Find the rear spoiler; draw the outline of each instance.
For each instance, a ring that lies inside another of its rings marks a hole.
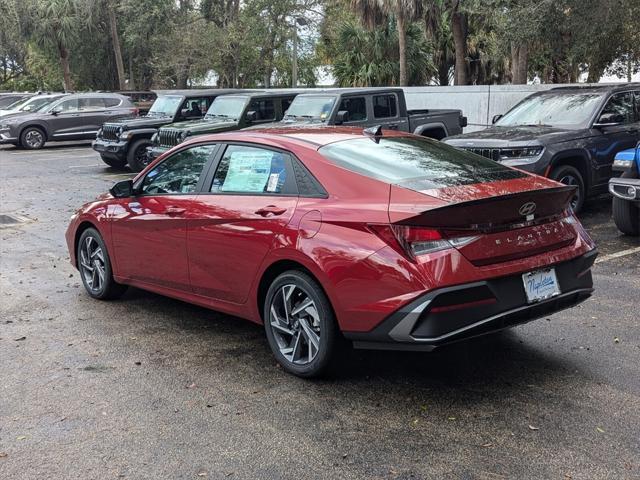
[[[555,187],[519,192],[456,203],[434,208],[396,222],[397,224],[461,230],[487,231],[508,225],[532,222],[561,214],[569,208],[569,203],[574,194],[576,186],[560,186]]]

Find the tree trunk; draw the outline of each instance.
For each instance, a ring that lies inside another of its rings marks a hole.
[[[407,60],[406,37],[406,29],[405,20],[403,16],[400,12],[396,12],[396,22],[398,37],[399,59],[399,86],[408,86]]]
[[[450,69],[449,65],[445,59],[442,59],[438,64],[438,81],[440,86],[447,86],[449,83],[449,69]]]
[[[135,81],[134,77],[133,60],[130,54],[129,56],[129,85],[128,83],[129,90],[135,90]]]
[[[528,77],[528,46],[524,45],[516,46],[512,43],[511,50],[512,57],[511,62],[512,84],[526,84]]]
[[[466,59],[467,55],[467,47],[466,43],[467,39],[467,35],[464,14],[457,11],[458,6],[457,2],[452,17],[452,28],[455,51],[455,66],[454,85],[464,85],[468,84]]]
[[[73,85],[70,72],[69,59],[69,53],[66,47],[62,43],[58,42],[58,50],[60,62],[63,72],[63,79],[65,92],[69,92],[73,91]]]
[[[108,2],[107,7],[113,48],[115,57],[118,80],[120,90],[125,90],[126,86],[126,82],[123,61],[117,28],[115,12],[115,4],[112,2]]]

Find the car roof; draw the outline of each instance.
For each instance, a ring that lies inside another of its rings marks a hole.
[[[403,89],[398,87],[351,87],[349,88],[333,88],[313,90],[307,90],[300,93],[301,96],[312,96],[316,95],[320,96],[329,94],[332,95],[354,95],[363,94],[361,95],[379,93],[399,93],[403,92]]]
[[[248,91],[243,89],[221,89],[213,88],[211,89],[181,89],[159,90],[153,90],[158,95],[177,95],[190,97],[193,96],[214,96],[227,94],[234,93],[242,93]]]
[[[232,94],[225,95],[225,97],[242,97],[259,98],[263,97],[267,98],[278,97],[287,97],[299,95],[303,91],[297,90],[288,90],[270,91],[266,90],[264,91],[254,91],[240,92]]]
[[[572,93],[581,93],[585,92],[600,93],[605,93],[615,91],[621,91],[640,88],[640,83],[636,82],[631,83],[603,84],[592,85],[594,84],[589,84],[582,86],[567,86],[555,87],[545,91],[539,92],[540,94],[565,92]]]
[[[368,137],[362,127],[328,126],[324,127],[320,126],[289,126],[287,127],[237,131],[193,137],[188,143],[198,143],[204,141],[241,141],[271,144],[294,144],[301,147],[316,150],[326,145],[342,141]],[[406,132],[385,130],[382,137],[407,137],[412,135]]]

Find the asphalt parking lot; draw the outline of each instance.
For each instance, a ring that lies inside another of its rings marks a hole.
[[[429,354],[354,351],[336,378],[304,382],[277,369],[260,326],[132,288],[120,301],[98,302],[85,295],[78,274],[68,263],[64,234],[70,214],[82,203],[105,191],[114,181],[132,176],[106,167],[86,143],[55,145],[33,153],[0,146],[0,214],[14,214],[23,222],[0,227],[0,477],[4,479],[262,479],[505,479],[640,479],[640,240],[619,235],[610,218],[610,199],[604,197],[588,202],[582,220],[602,251],[594,270],[595,295],[581,306],[496,335],[448,347]]]

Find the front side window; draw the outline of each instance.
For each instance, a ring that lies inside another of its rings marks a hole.
[[[337,165],[359,174],[385,182],[404,186],[411,189],[420,190],[498,181],[525,177],[525,173],[502,165],[492,160],[459,150],[443,143],[420,137],[382,137],[378,141],[364,137],[329,144],[319,149],[319,153]]]
[[[144,179],[141,188],[143,194],[151,195],[158,194],[187,194],[195,192],[196,187],[203,170],[205,166],[215,150],[216,145],[203,145],[190,148],[179,152],[166,159],[149,172]]]
[[[367,119],[366,106],[366,102],[364,97],[354,97],[350,98],[344,98],[340,104],[339,111],[348,111],[348,121],[362,121]]]
[[[52,110],[63,113],[77,112],[79,108],[79,101],[76,97],[76,99],[71,99],[63,101],[54,106]]]
[[[251,101],[249,107],[249,111],[255,111],[257,115],[256,121],[275,121],[275,110],[274,101],[270,99],[255,99]]]
[[[288,176],[288,156],[281,152],[255,147],[236,145],[230,145],[226,150],[217,168],[210,191],[214,193],[242,193],[265,194],[283,194],[294,193],[291,183],[296,181]]]
[[[181,117],[188,119],[199,119],[203,117],[207,110],[208,106],[206,98],[190,98],[192,99],[187,99],[181,107]]]
[[[396,96],[393,94],[389,94],[385,95],[379,95],[373,96],[373,109],[375,118],[392,118],[397,116],[397,111]]]
[[[616,117],[611,120],[617,123],[632,123],[635,121],[634,102],[634,97],[633,92],[626,92],[613,95],[607,102],[601,113],[601,117],[604,115],[612,115]]]
[[[549,126],[571,128],[584,128],[602,101],[603,93],[564,93],[550,93],[530,96],[514,107],[497,122],[496,126],[502,127],[513,126]]]

